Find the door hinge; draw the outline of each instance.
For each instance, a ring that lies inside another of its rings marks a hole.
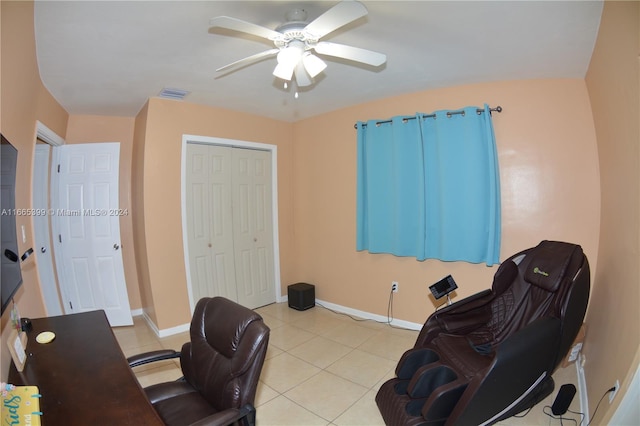
[[[70,301],[69,300],[70,309],[73,310],[72,302]]]
[[[63,243],[62,242],[61,234],[59,234],[58,238],[59,236],[59,243]]]
[[[57,167],[57,172],[60,173],[60,164],[58,164]]]

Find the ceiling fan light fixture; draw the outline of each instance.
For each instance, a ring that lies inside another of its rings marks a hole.
[[[311,78],[315,78],[319,74],[328,66],[323,60],[309,52],[305,52],[302,57],[303,64],[307,72]]]
[[[273,75],[281,79],[286,81],[290,81],[292,79],[294,68],[291,67],[282,63],[278,63],[275,68],[273,72]]]
[[[292,78],[295,67],[300,61],[304,52],[304,43],[297,41],[292,41],[285,48],[281,49],[277,56],[277,60],[278,64],[274,70],[273,75],[280,78],[288,81]]]

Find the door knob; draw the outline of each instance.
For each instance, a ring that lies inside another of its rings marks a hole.
[[[46,252],[46,248],[45,247],[41,247],[41,253],[45,253]]]
[[[117,243],[113,245],[114,250],[118,250],[120,247]]]

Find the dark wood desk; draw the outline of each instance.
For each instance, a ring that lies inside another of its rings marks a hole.
[[[27,358],[23,372],[17,372],[12,362],[7,381],[16,385],[34,385],[39,387],[41,398],[42,424],[46,426],[69,425],[139,426],[144,425],[163,425],[161,421],[139,385],[122,352],[103,311],[90,312],[31,320],[34,328],[28,334],[28,341],[26,350]],[[48,344],[36,343],[36,336],[43,331],[53,331],[57,337]]]

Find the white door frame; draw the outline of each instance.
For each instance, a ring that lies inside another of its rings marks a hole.
[[[56,281],[57,277],[53,269],[52,265],[43,265],[42,262],[36,262],[40,285],[42,294],[45,304],[45,308],[49,316],[56,315],[61,315],[63,312],[60,303],[60,295]],[[66,141],[38,120],[36,123],[36,139],[33,144],[37,144],[37,139],[44,141],[52,148],[51,156],[55,155],[56,147],[64,145]],[[37,184],[34,179],[32,183],[33,197],[36,193],[36,190],[45,191],[48,197],[51,194],[50,187],[44,188],[36,188]],[[50,242],[53,235],[49,226],[46,240]],[[51,243],[46,245],[50,247],[50,253],[55,259],[54,247]],[[32,168],[35,172],[36,156],[34,150],[34,156]],[[52,171],[47,163],[49,175],[50,184]],[[36,259],[38,259],[40,249],[36,247]],[[49,214],[46,219],[52,219]],[[37,231],[34,225],[34,234]]]
[[[186,149],[188,143],[194,143],[227,146],[248,149],[255,149],[271,152],[272,207],[273,229],[273,241],[274,281],[276,302],[282,302],[280,272],[278,210],[277,169],[277,146],[275,145],[221,138],[193,135],[184,134],[182,138],[181,169],[181,202],[182,224],[184,256],[184,261],[186,273],[187,287],[190,304],[191,312],[194,312],[196,301],[193,300],[189,260],[187,220],[186,185]]]

